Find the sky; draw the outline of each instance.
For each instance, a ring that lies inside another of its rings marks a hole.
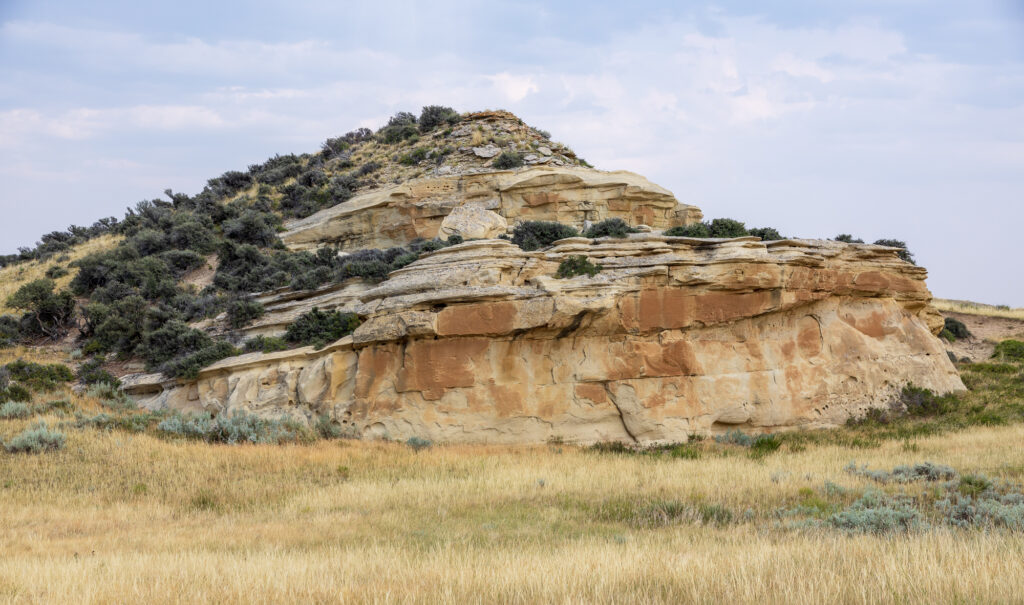
[[[929,274],[929,287],[936,296],[1024,307],[1024,0],[958,2],[913,0],[754,2],[410,2],[266,1],[221,3],[187,0],[173,2],[0,0],[0,254],[33,245],[43,233],[122,214],[140,200],[160,197],[165,189],[197,194],[208,179],[282,153],[316,152],[323,140],[359,127],[379,127],[392,113],[438,103],[464,111],[505,108],[569,146],[601,170],[630,169],[671,190],[681,202],[700,206],[708,218],[731,216],[753,226],[774,226],[787,236],[828,237],[847,232],[870,241],[881,238],[903,239]]]

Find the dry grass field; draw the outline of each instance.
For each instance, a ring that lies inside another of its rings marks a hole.
[[[1013,308],[1003,305],[991,305],[967,301],[944,299],[933,299],[932,304],[941,311],[947,312],[953,312],[992,317],[998,317],[1024,320],[1024,308]]]

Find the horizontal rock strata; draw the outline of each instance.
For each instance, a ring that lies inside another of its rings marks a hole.
[[[942,321],[930,306],[925,270],[897,259],[895,248],[814,240],[759,241],[755,238],[708,240],[637,234],[627,239],[567,239],[544,251],[525,252],[503,240],[472,241],[427,254],[378,285],[346,285],[323,296],[345,296],[346,305],[365,319],[355,333],[321,350],[303,349],[230,358],[203,370],[196,382],[182,383],[152,375],[129,377],[125,388],[148,407],[220,412],[243,408],[265,415],[307,420],[325,414],[356,437],[404,439],[414,436],[446,442],[538,443],[554,438],[583,442],[610,440],[645,443],[686,440],[692,434],[833,426],[868,407],[886,405],[907,382],[944,392],[964,389],[935,334]],[[553,278],[560,261],[581,254],[604,269],[594,277]]]
[[[609,218],[621,218],[632,224],[643,224],[660,229],[697,222],[703,217],[698,208],[679,203],[669,191],[652,183],[642,176],[626,171],[606,172],[582,168],[540,166],[511,171],[497,171],[423,178],[359,195],[346,202],[288,224],[281,238],[289,248],[300,250],[335,245],[344,250],[391,247],[405,244],[416,238],[432,238],[438,236],[443,219],[460,205],[476,206],[497,213],[511,224],[519,220],[540,220],[557,221],[578,227]]]

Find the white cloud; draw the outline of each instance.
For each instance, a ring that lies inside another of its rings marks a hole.
[[[484,77],[492,83],[493,89],[506,100],[510,102],[517,102],[522,101],[528,94],[539,92],[539,87],[531,76],[527,75],[515,75],[505,72]]]

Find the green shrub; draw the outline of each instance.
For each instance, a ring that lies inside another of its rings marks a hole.
[[[511,241],[525,251],[531,251],[551,245],[555,241],[580,235],[576,229],[556,222],[540,221],[525,221],[515,226]]]
[[[523,158],[521,154],[513,151],[504,151],[492,162],[492,167],[499,169],[510,169],[519,167],[523,165]]]
[[[943,328],[940,332],[938,336],[943,339],[949,342],[954,342],[958,339],[956,337],[950,330]]]
[[[57,279],[64,276],[68,275],[69,272],[67,268],[59,265],[55,265],[48,268],[45,273],[45,276],[50,279]]]
[[[833,238],[835,241],[847,243],[864,244],[864,240],[859,238],[855,238],[849,234],[839,234]]]
[[[30,402],[32,398],[31,392],[22,385],[11,383],[4,388],[0,388],[0,399],[5,399],[17,402]]]
[[[907,245],[904,241],[893,239],[879,239],[874,242],[874,245],[887,246],[901,249],[897,254],[900,259],[912,264],[916,264],[913,254],[907,249]]]
[[[243,348],[245,352],[257,352],[268,353],[285,350],[289,348],[288,344],[284,339],[276,337],[270,337],[259,335],[246,341]]]
[[[996,345],[994,353],[992,357],[1004,361],[1015,361],[1019,362],[1024,361],[1024,342],[1011,339],[1001,341]]]
[[[776,241],[785,239],[778,230],[768,227],[762,228],[752,228],[748,229],[749,235],[759,237],[764,241]]]
[[[229,343],[224,341],[213,341],[213,342],[194,352],[180,356],[167,362],[160,366],[160,371],[169,376],[190,379],[197,378],[201,369],[222,359],[238,355],[241,352]]]
[[[361,324],[358,316],[352,313],[343,313],[337,310],[324,312],[315,307],[313,309],[297,318],[295,322],[288,326],[284,340],[293,344],[304,345],[312,345],[317,349],[322,348],[328,344],[352,333]]]
[[[37,454],[47,451],[55,451],[63,448],[65,443],[65,437],[62,433],[50,430],[43,421],[27,429],[4,444],[6,451],[10,453],[22,453]]]
[[[955,318],[947,317],[944,320],[944,330],[949,331],[951,335],[953,335],[955,339],[961,339],[971,337],[971,333],[963,322]]]
[[[0,405],[0,419],[12,419],[25,418],[31,415],[31,409],[23,402],[8,401]]]
[[[228,323],[232,329],[240,329],[254,320],[262,316],[265,311],[263,305],[258,302],[247,299],[237,299],[228,304],[227,315]]]
[[[763,457],[778,450],[782,444],[781,440],[776,435],[768,434],[763,434],[757,436],[750,445],[750,455],[753,457]]]
[[[426,158],[429,153],[429,149],[425,147],[418,147],[401,156],[398,161],[404,165],[411,166],[420,163]]]
[[[22,338],[20,323],[14,316],[8,315],[2,315],[0,318],[0,348],[4,348],[13,346]]]
[[[61,337],[71,326],[75,306],[75,302],[71,293],[67,291],[54,292],[55,284],[51,279],[41,279],[24,284],[6,300],[7,306],[25,311],[21,324],[21,332],[51,338]]]
[[[435,105],[431,105],[423,107],[418,122],[420,132],[426,133],[442,125],[452,125],[457,123],[460,119],[459,113],[450,107]]]
[[[264,444],[278,444],[296,441],[305,436],[302,427],[290,421],[274,419],[264,419],[243,410],[239,410],[232,413],[224,413],[215,418],[206,413],[194,415],[185,415],[177,414],[160,422],[157,426],[158,431],[165,434],[216,443],[235,444],[243,443]]]
[[[664,235],[674,237],[710,238],[710,229],[706,223],[701,222],[690,225],[673,227],[664,231]]]
[[[417,119],[413,114],[406,112],[399,112],[390,118],[387,124],[379,130],[377,134],[381,141],[388,144],[394,144],[418,135],[418,131],[416,123]]]
[[[868,490],[856,501],[844,510],[831,516],[828,522],[834,527],[853,533],[865,533],[882,534],[923,529],[926,525],[919,511],[905,501],[895,499],[877,490]]]
[[[750,235],[742,222],[726,218],[717,218],[712,220],[709,226],[711,237],[716,238],[734,238]]]
[[[612,218],[600,222],[593,225],[583,233],[584,237],[593,238],[607,237],[616,238],[625,238],[631,233],[636,233],[639,231],[633,228],[621,218]]]
[[[406,441],[406,445],[414,450],[418,452],[418,451],[432,447],[433,443],[429,440],[416,436],[410,438]]]
[[[721,444],[736,445],[743,447],[749,447],[753,445],[755,438],[742,432],[740,429],[735,429],[722,434],[714,436],[714,441]]]
[[[102,367],[103,362],[102,358],[95,357],[83,363],[79,367],[76,376],[83,384],[90,385],[101,383],[107,384],[116,387],[120,387],[120,381]]]
[[[913,416],[933,416],[945,414],[953,410],[956,400],[954,395],[939,396],[928,389],[916,387],[912,385],[906,385],[902,390],[897,403],[909,414]]]
[[[555,276],[558,279],[562,279],[585,275],[592,277],[601,271],[602,266],[591,263],[584,255],[571,255],[565,259],[560,263]]]
[[[16,381],[33,391],[49,391],[55,389],[62,383],[74,381],[74,375],[68,367],[61,364],[40,364],[19,359],[4,366],[11,380]]]

